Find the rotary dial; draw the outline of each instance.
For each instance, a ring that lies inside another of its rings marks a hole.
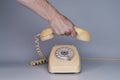
[[[62,48],[58,48],[55,53],[56,57],[60,59],[61,60],[71,60],[74,55],[73,50],[71,48],[65,47],[60,47]]]

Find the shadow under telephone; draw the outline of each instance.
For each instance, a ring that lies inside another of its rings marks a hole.
[[[43,54],[41,51],[39,43],[39,40],[44,41],[51,39],[55,36],[54,35],[52,31],[52,29],[48,28],[44,30],[39,34],[35,35],[35,41],[36,45],[35,45],[37,53],[38,53],[41,59],[40,60],[36,60],[31,62],[31,65],[35,66],[36,65],[42,64],[46,62],[48,62],[48,71],[52,73],[79,73],[81,69],[80,61],[80,57],[78,51],[76,47],[72,45],[56,45],[52,48],[48,61],[47,59]],[[90,36],[89,32],[83,29],[76,27],[74,27],[77,34],[76,38],[79,40],[84,41],[88,41],[90,40]]]

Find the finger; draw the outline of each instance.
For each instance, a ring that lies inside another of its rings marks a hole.
[[[65,27],[57,27],[58,31],[59,29],[60,35],[65,35],[66,32],[68,32],[68,29],[67,31]]]
[[[74,31],[72,31],[71,34],[72,37],[75,37],[76,36],[76,32]]]
[[[71,31],[71,36],[74,37],[77,35],[77,34],[73,28]]]
[[[56,30],[59,34],[57,35],[64,35],[65,31],[64,33],[64,28],[60,26],[58,26],[57,25]]]
[[[66,36],[70,36],[71,34],[71,32],[66,32],[65,34]]]
[[[66,33],[64,31],[60,29],[60,31],[59,29],[60,35],[64,35]]]
[[[53,31],[54,34],[59,35],[60,35],[60,33],[58,29],[56,28],[54,28]]]
[[[67,36],[71,35],[71,31],[70,31],[69,27],[64,27],[64,34]]]

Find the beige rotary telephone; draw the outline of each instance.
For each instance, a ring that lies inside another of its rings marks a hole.
[[[52,48],[48,61],[47,59],[43,54],[41,51],[40,47],[39,40],[44,41],[48,40],[53,38],[54,36],[53,32],[51,28],[48,28],[44,30],[39,34],[38,34],[35,36],[36,50],[39,55],[41,59],[40,60],[36,60],[31,62],[31,65],[35,66],[36,65],[42,64],[46,62],[48,62],[48,71],[52,73],[79,73],[81,68],[80,61],[80,57],[78,51],[76,47],[72,45],[56,45]],[[85,41],[89,41],[90,40],[90,36],[89,32],[86,31],[86,30],[76,27],[74,27],[77,34],[76,38],[79,40]]]

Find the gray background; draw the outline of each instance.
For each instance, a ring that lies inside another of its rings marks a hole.
[[[99,57],[120,58],[120,31],[120,5],[120,0],[49,0],[59,11],[71,20],[75,24],[87,30],[91,33],[92,37],[92,38],[91,42],[87,43],[82,42],[70,37],[56,37],[53,39],[45,42],[41,42],[42,51],[44,51],[45,55],[48,56],[51,49],[53,45],[58,44],[74,44],[78,49],[80,53],[81,57]],[[34,13],[32,12],[28,9],[24,7],[19,4],[14,0],[0,0],[0,64],[5,63],[27,63],[32,60],[34,59],[38,59],[39,57],[36,52],[34,48],[34,40],[33,36],[41,31],[45,28],[49,26],[49,24],[42,18],[38,16]]]

